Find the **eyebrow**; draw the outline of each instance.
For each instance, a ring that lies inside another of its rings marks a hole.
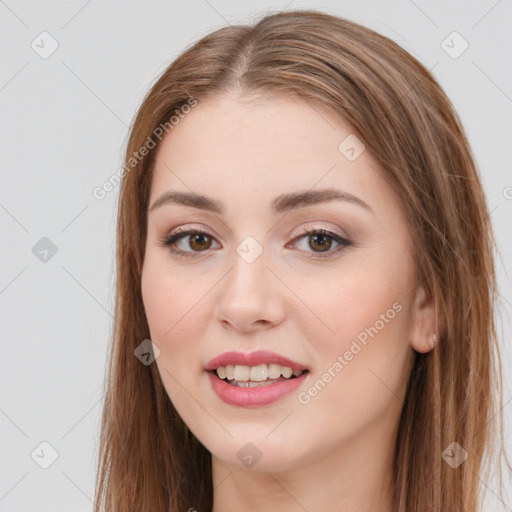
[[[360,206],[375,215],[370,206],[360,198],[347,192],[337,189],[330,188],[321,190],[298,192],[283,194],[275,198],[271,203],[272,211],[276,214],[299,208],[335,200],[347,202]],[[219,201],[204,195],[189,192],[167,191],[159,196],[148,210],[153,211],[162,206],[168,204],[179,204],[220,214],[224,213],[224,205]]]

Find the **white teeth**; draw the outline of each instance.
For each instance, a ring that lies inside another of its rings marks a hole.
[[[261,382],[269,380],[279,379],[281,376],[285,378],[290,378],[292,375],[296,377],[300,376],[303,372],[303,370],[293,370],[289,367],[285,367],[278,364],[261,364],[256,366],[251,367],[244,365],[228,365],[217,368],[216,372],[219,378],[241,382]]]
[[[268,369],[269,373],[268,378],[272,379],[276,379],[280,377],[281,373],[281,366],[277,364],[269,364]]]
[[[235,365],[234,368],[234,380],[241,381],[248,381],[250,376],[250,367],[241,365]]]
[[[281,375],[286,378],[290,378],[292,375],[293,371],[291,368],[287,367],[282,367],[281,371]]]
[[[267,380],[268,376],[268,369],[266,364],[262,364],[257,366],[253,367],[250,368],[250,379],[247,380],[249,380],[257,382]]]

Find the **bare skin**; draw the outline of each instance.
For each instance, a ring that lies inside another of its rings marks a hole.
[[[222,214],[170,202],[148,212],[148,233],[142,279],[143,299],[153,341],[161,352],[156,362],[169,397],[192,432],[212,454],[214,495],[213,512],[250,511],[296,511],[391,512],[392,460],[397,428],[414,351],[428,352],[436,326],[433,304],[417,282],[410,235],[398,196],[386,182],[377,163],[367,149],[351,162],[338,147],[352,131],[348,125],[332,114],[294,98],[251,103],[233,94],[198,104],[160,144],[150,194],[150,206],[167,190],[201,193],[223,204]],[[310,371],[300,388],[270,404],[256,407],[240,407],[225,403],[213,392],[205,366],[213,357],[230,350],[245,352],[269,350],[304,364]],[[369,209],[353,202],[332,200],[275,214],[270,202],[282,194],[329,189],[346,191],[368,204]],[[187,234],[173,244],[189,257],[173,253],[160,240],[178,227],[204,231],[203,239]],[[251,264],[244,260],[235,249],[248,237],[253,237],[263,250]],[[255,446],[262,457],[250,467],[236,454],[245,446]],[[326,230],[351,242],[345,246],[329,236],[302,234],[301,228]],[[310,390],[319,379],[326,384],[315,392]]]

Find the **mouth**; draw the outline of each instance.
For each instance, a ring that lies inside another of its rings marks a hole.
[[[228,404],[241,407],[265,406],[282,399],[304,384],[310,371],[305,365],[273,352],[259,350],[251,353],[233,352],[226,352],[212,359],[205,367],[212,388],[219,398]]]
[[[297,378],[310,371],[306,369],[295,369],[277,364],[273,363],[271,364],[260,364],[256,366],[236,365],[231,365],[221,366],[209,372],[214,376],[230,385],[245,388],[255,388],[269,386],[276,383],[289,381]]]

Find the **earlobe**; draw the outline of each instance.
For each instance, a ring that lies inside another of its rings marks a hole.
[[[412,319],[410,340],[410,344],[415,351],[422,353],[426,353],[433,349],[438,342],[439,338],[439,334],[436,316],[435,305],[434,299],[427,294],[422,284],[417,290],[412,313]]]
[[[431,340],[431,348],[433,349],[435,346],[438,340],[438,336],[437,333],[433,333]]]

